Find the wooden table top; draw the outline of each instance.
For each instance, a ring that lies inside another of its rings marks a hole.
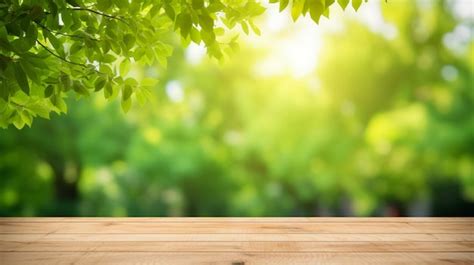
[[[266,264],[270,265],[343,264],[474,264],[474,218],[0,218],[0,265],[16,264],[153,264],[174,265],[178,264],[249,265]]]

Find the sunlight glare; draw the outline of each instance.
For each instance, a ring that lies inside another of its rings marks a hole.
[[[176,80],[171,80],[173,81],[169,81],[166,85],[166,93],[169,99],[174,102],[181,102],[184,98],[184,92],[183,87],[182,87],[180,82]]]
[[[201,43],[199,45],[192,42],[190,44],[185,51],[185,57],[188,63],[192,65],[196,65],[200,63],[206,54],[206,49],[205,45]]]
[[[289,74],[295,78],[301,78],[313,72],[316,66],[318,53],[321,46],[320,36],[318,28],[309,18],[305,17],[299,18],[295,24],[291,23],[290,15],[286,12],[279,13],[276,6],[270,6],[268,15],[262,24],[263,32],[267,32],[263,36],[250,39],[253,45],[265,47],[268,53],[256,66],[255,70],[258,75],[265,76],[269,76]]]
[[[373,31],[384,36],[386,39],[394,39],[398,33],[395,26],[385,21],[381,12],[381,4],[378,2],[370,2],[365,5],[357,12],[348,7],[344,12],[340,7],[331,8],[331,23],[328,23],[327,18],[322,17],[318,25],[315,24],[308,15],[301,17],[294,23],[291,20],[291,15],[287,12],[278,12],[278,6],[272,5],[268,5],[268,13],[261,25],[263,36],[251,36],[246,39],[250,44],[258,47],[262,47],[269,52],[256,65],[255,72],[261,76],[289,75],[297,79],[303,78],[312,74],[317,66],[319,54],[324,41],[324,34],[344,30],[342,20],[345,16],[349,16],[358,20],[365,24]]]

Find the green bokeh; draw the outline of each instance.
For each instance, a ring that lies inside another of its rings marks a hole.
[[[221,64],[209,60],[193,65],[184,60],[184,51],[177,46],[167,70],[156,67],[135,67],[134,71],[154,79],[158,73],[160,81],[153,89],[152,99],[143,106],[134,106],[128,114],[121,113],[119,103],[104,101],[102,95],[79,101],[71,100],[68,115],[54,116],[50,121],[37,119],[32,127],[19,130],[12,128],[0,131],[0,216],[322,216],[385,216],[389,215],[472,216],[474,207],[474,111],[472,21],[453,16],[451,5],[433,0],[430,5],[404,4],[384,5],[385,19],[396,27],[398,34],[390,39],[353,20],[344,20],[344,30],[326,35],[318,69],[307,79],[297,79],[284,75],[261,78],[252,69],[266,55],[264,51],[242,42],[240,51]],[[448,47],[447,38],[462,25],[470,30],[471,37],[462,48]],[[165,91],[172,81],[185,92],[182,101],[172,101]],[[314,89],[313,77],[321,82]]]

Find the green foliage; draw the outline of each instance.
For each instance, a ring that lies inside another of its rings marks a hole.
[[[245,45],[221,66],[206,58],[195,65],[187,63],[182,45],[174,42],[175,53],[169,59],[169,68],[160,75],[161,83],[150,77],[140,80],[141,88],[130,95],[141,105],[147,97],[151,98],[146,108],[131,108],[128,115],[120,115],[121,102],[108,103],[100,93],[78,101],[67,98],[68,115],[57,116],[48,121],[39,119],[32,128],[18,130],[11,128],[0,131],[0,215],[169,216],[226,216],[403,215],[472,216],[474,197],[474,119],[472,112],[474,93],[472,87],[474,43],[472,38],[465,43],[466,49],[452,49],[444,40],[458,27],[471,24],[452,15],[451,6],[440,1],[430,6],[401,3],[386,5],[383,16],[398,32],[392,39],[355,20],[342,21],[340,30],[327,33],[319,58],[319,67],[306,76],[295,78],[282,73],[263,77],[254,69],[269,56],[275,56],[276,47]],[[118,67],[121,74],[130,71],[141,77],[160,68],[143,66],[134,68],[124,59]],[[166,92],[168,83],[178,80],[185,96],[180,101],[172,101]],[[43,102],[25,96],[15,101],[19,104],[31,104],[40,114]],[[93,82],[111,97],[117,96],[103,79]],[[122,96],[126,110],[130,91],[124,88]],[[123,82],[132,87],[136,84],[127,77]]]
[[[132,95],[138,100],[143,101],[147,93],[142,93],[143,86],[139,77],[132,77],[128,75],[131,65],[153,65],[157,63],[166,66],[167,59],[172,53],[173,40],[169,33],[174,31],[180,34],[183,46],[189,43],[204,43],[210,56],[220,59],[236,47],[237,32],[233,29],[239,24],[245,33],[249,35],[249,28],[259,36],[260,32],[253,20],[264,12],[265,8],[254,0],[227,1],[211,0],[171,0],[147,1],[102,0],[98,1],[82,0],[27,0],[23,1],[8,0],[0,4],[0,127],[4,128],[13,123],[19,129],[26,125],[31,126],[32,119],[38,116],[47,118],[50,112],[63,113],[68,111],[63,99],[73,94],[80,98],[103,90],[105,99],[113,99],[121,94],[122,110],[128,111],[132,103]],[[293,20],[309,12],[314,21],[318,22],[321,15],[326,14],[334,1],[322,0],[293,0],[291,10]],[[289,0],[280,1],[280,10],[289,5]],[[353,5],[356,10],[362,1],[353,1]],[[348,2],[340,1],[340,6],[345,6]],[[42,104],[38,112],[36,104]],[[236,35],[230,39],[227,35],[231,34]]]

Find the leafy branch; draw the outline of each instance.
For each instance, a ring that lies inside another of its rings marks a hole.
[[[40,23],[36,21],[34,21],[37,25],[51,33],[56,35],[60,35],[72,38],[85,39],[87,39],[95,41],[100,41],[99,39],[87,36],[82,36],[75,34],[69,34],[57,31],[52,30]]]
[[[58,1],[25,1],[7,0],[11,5],[0,5],[0,36],[0,47],[3,55],[0,54],[0,70],[3,80],[17,84],[25,93],[27,98],[34,96],[29,92],[47,90],[49,96],[52,89],[56,89],[59,84],[55,82],[49,84],[46,80],[56,79],[58,70],[55,64],[48,64],[47,58],[60,61],[67,79],[72,80],[75,92],[85,96],[89,93],[84,90],[94,87],[95,92],[103,89],[105,98],[112,98],[112,95],[122,95],[122,107],[126,112],[130,107],[131,101],[130,96],[136,91],[132,88],[139,82],[128,74],[132,62],[139,66],[151,66],[156,63],[165,67],[176,43],[168,38],[168,33],[180,33],[183,45],[192,42],[206,45],[208,55],[219,60],[231,50],[238,50],[237,37],[232,38],[230,42],[226,42],[224,26],[230,30],[240,23],[244,32],[248,35],[250,27],[258,36],[260,32],[251,20],[266,11],[259,0],[247,0],[244,6],[233,3],[223,3],[219,1],[189,1],[177,0],[155,1],[82,1],[72,0]],[[280,9],[287,8],[288,2],[299,3],[291,5],[291,12],[294,19],[309,12],[317,23],[321,15],[328,15],[326,11],[335,0],[269,0],[273,3],[280,3]],[[18,96],[15,89],[3,85],[4,89],[0,89],[0,96],[7,101]],[[337,0],[344,9],[350,2],[356,10],[364,0]],[[66,110],[66,103],[50,102],[46,106],[47,111],[55,111],[60,104],[62,110]],[[11,119],[3,119],[0,114],[0,128],[12,123]],[[0,100],[0,110],[6,104]]]
[[[79,66],[83,68],[92,70],[99,74],[106,75],[108,75],[99,71],[94,68],[89,67],[88,65],[71,61],[55,53],[51,50],[45,45],[39,41],[37,39],[37,43],[41,46],[49,53],[55,57],[67,63],[74,65]]]
[[[75,7],[73,8],[69,8],[69,10],[76,11],[85,11],[93,13],[107,18],[112,19],[118,20],[127,25],[130,26],[128,22],[124,19],[121,17],[115,16],[98,11],[90,8],[79,7]]]
[[[37,43],[41,46],[48,52],[55,57],[67,63],[79,66],[86,68],[88,68],[88,66],[84,64],[74,62],[70,61],[65,58],[64,58],[50,50],[48,47],[39,41],[37,39]]]

